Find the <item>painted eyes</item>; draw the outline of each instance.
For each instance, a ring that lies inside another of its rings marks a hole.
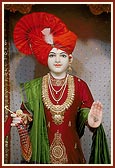
[[[56,54],[49,54],[50,59],[51,58],[56,56]]]
[[[56,57],[56,54],[54,54],[50,53],[49,56],[51,58]],[[66,58],[68,56],[65,54],[61,54],[60,52],[60,57]]]
[[[66,58],[68,56],[65,54],[60,54],[61,57]]]

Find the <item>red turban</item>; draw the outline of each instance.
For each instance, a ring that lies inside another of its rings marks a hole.
[[[71,54],[74,48],[76,43],[77,37],[74,33],[70,31],[62,21],[62,20],[52,14],[51,14],[44,12],[36,12],[29,14],[22,17],[17,23],[14,29],[13,38],[14,36],[14,42],[19,51],[27,55],[29,55],[34,54],[37,60],[42,64],[47,65],[48,56],[50,51],[53,47],[58,48],[63,50],[69,54]]]

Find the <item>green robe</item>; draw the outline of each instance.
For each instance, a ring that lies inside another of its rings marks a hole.
[[[33,122],[32,127],[30,133],[30,137],[32,144],[32,155],[31,162],[37,163],[41,164],[50,163],[49,146],[49,142],[48,138],[46,122],[44,110],[44,106],[42,100],[42,78],[38,78],[20,85],[21,87],[22,96],[23,102],[28,111],[30,111],[33,115]],[[92,140],[91,152],[89,162],[89,164],[110,164],[110,159],[107,142],[106,136],[103,128],[102,123],[98,128],[97,127],[93,133]],[[77,124],[77,130],[80,138],[83,136],[85,127],[85,124],[87,120],[89,111],[91,109],[85,108],[83,108],[79,110],[79,112]]]

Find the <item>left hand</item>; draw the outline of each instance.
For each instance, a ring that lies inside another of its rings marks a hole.
[[[16,113],[11,114],[11,116],[13,119],[11,125],[12,126],[25,125],[26,125],[30,122],[32,121],[32,116],[28,114],[22,113],[24,112],[20,109],[16,111]]]
[[[92,106],[91,107],[90,111],[88,115],[88,123],[90,127],[95,128],[99,127],[102,121],[102,116],[103,106],[101,102],[97,101],[98,102],[93,102]]]

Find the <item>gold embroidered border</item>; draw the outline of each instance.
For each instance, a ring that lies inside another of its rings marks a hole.
[[[8,30],[9,26],[9,21],[8,23],[9,19],[7,13],[5,13],[4,28],[4,106],[8,106],[9,110],[10,108],[10,84],[9,80],[10,74],[9,70],[10,68],[10,61],[9,46],[9,34]],[[8,136],[6,136],[4,140],[4,163],[7,164],[10,162],[10,135]],[[7,120],[8,116],[8,112],[6,109],[4,112],[4,123]]]

